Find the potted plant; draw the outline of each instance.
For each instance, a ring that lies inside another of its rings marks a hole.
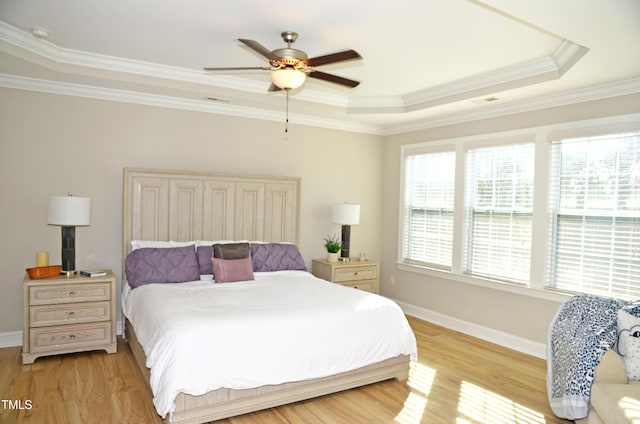
[[[339,253],[341,249],[341,243],[337,236],[333,235],[334,236],[324,238],[324,245],[327,251],[327,261],[332,262],[337,262],[338,260]]]

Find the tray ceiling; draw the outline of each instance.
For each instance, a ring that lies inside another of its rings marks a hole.
[[[282,120],[285,106],[284,93],[267,93],[270,82],[268,71],[204,73],[203,66],[265,66],[267,61],[236,39],[254,39],[270,49],[285,47],[279,33],[290,29],[301,34],[294,47],[316,56],[354,48],[364,59],[324,66],[318,69],[362,82],[355,90],[309,78],[302,88],[290,92],[290,122],[326,126],[379,134],[388,134],[419,128],[640,91],[640,2],[633,0],[573,0],[473,1],[404,0],[370,2],[366,8],[359,3],[338,1],[283,3],[242,0],[232,2],[149,0],[117,2],[62,0],[3,0],[0,4],[0,86],[277,120]],[[47,38],[37,38],[32,29],[45,29]]]

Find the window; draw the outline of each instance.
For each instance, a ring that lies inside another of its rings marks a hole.
[[[430,266],[440,268],[450,269],[452,256],[453,217],[455,182],[455,153],[451,151],[409,155],[404,160],[404,222],[402,250],[403,262]]]
[[[466,162],[467,180],[465,228],[465,239],[466,243],[464,269],[469,274],[521,283],[528,282],[531,256],[534,160],[535,144],[533,143],[482,148],[468,151]]]
[[[619,117],[572,123],[402,146],[402,190],[398,260],[400,269],[467,283],[482,285],[522,294],[557,299],[555,292],[588,293],[627,299],[640,299],[640,113]]]
[[[625,134],[562,140],[552,144],[551,188],[550,193],[551,219],[549,239],[551,243],[548,270],[548,286],[561,289],[630,298],[640,298],[640,133]]]

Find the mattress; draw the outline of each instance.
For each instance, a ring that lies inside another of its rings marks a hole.
[[[124,314],[133,326],[146,355],[156,410],[162,418],[173,411],[175,398],[180,392],[196,396],[221,388],[244,389],[324,377],[352,370],[399,355],[409,355],[414,362],[417,358],[416,339],[402,311],[396,303],[382,296],[342,286],[319,279],[304,271],[255,272],[255,280],[221,284],[208,281],[197,281],[175,284],[147,284],[134,289],[125,286],[122,301]]]

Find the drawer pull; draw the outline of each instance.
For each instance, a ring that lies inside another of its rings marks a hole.
[[[354,272],[354,276],[358,276],[358,272],[356,272],[358,271]]]
[[[73,296],[77,293],[73,291],[72,291],[70,293],[69,291],[69,296]]]
[[[74,317],[75,316],[75,312],[72,311],[68,313],[69,318],[70,317]]]
[[[73,334],[68,337],[73,340],[74,338],[75,340],[75,334],[74,336]]]

